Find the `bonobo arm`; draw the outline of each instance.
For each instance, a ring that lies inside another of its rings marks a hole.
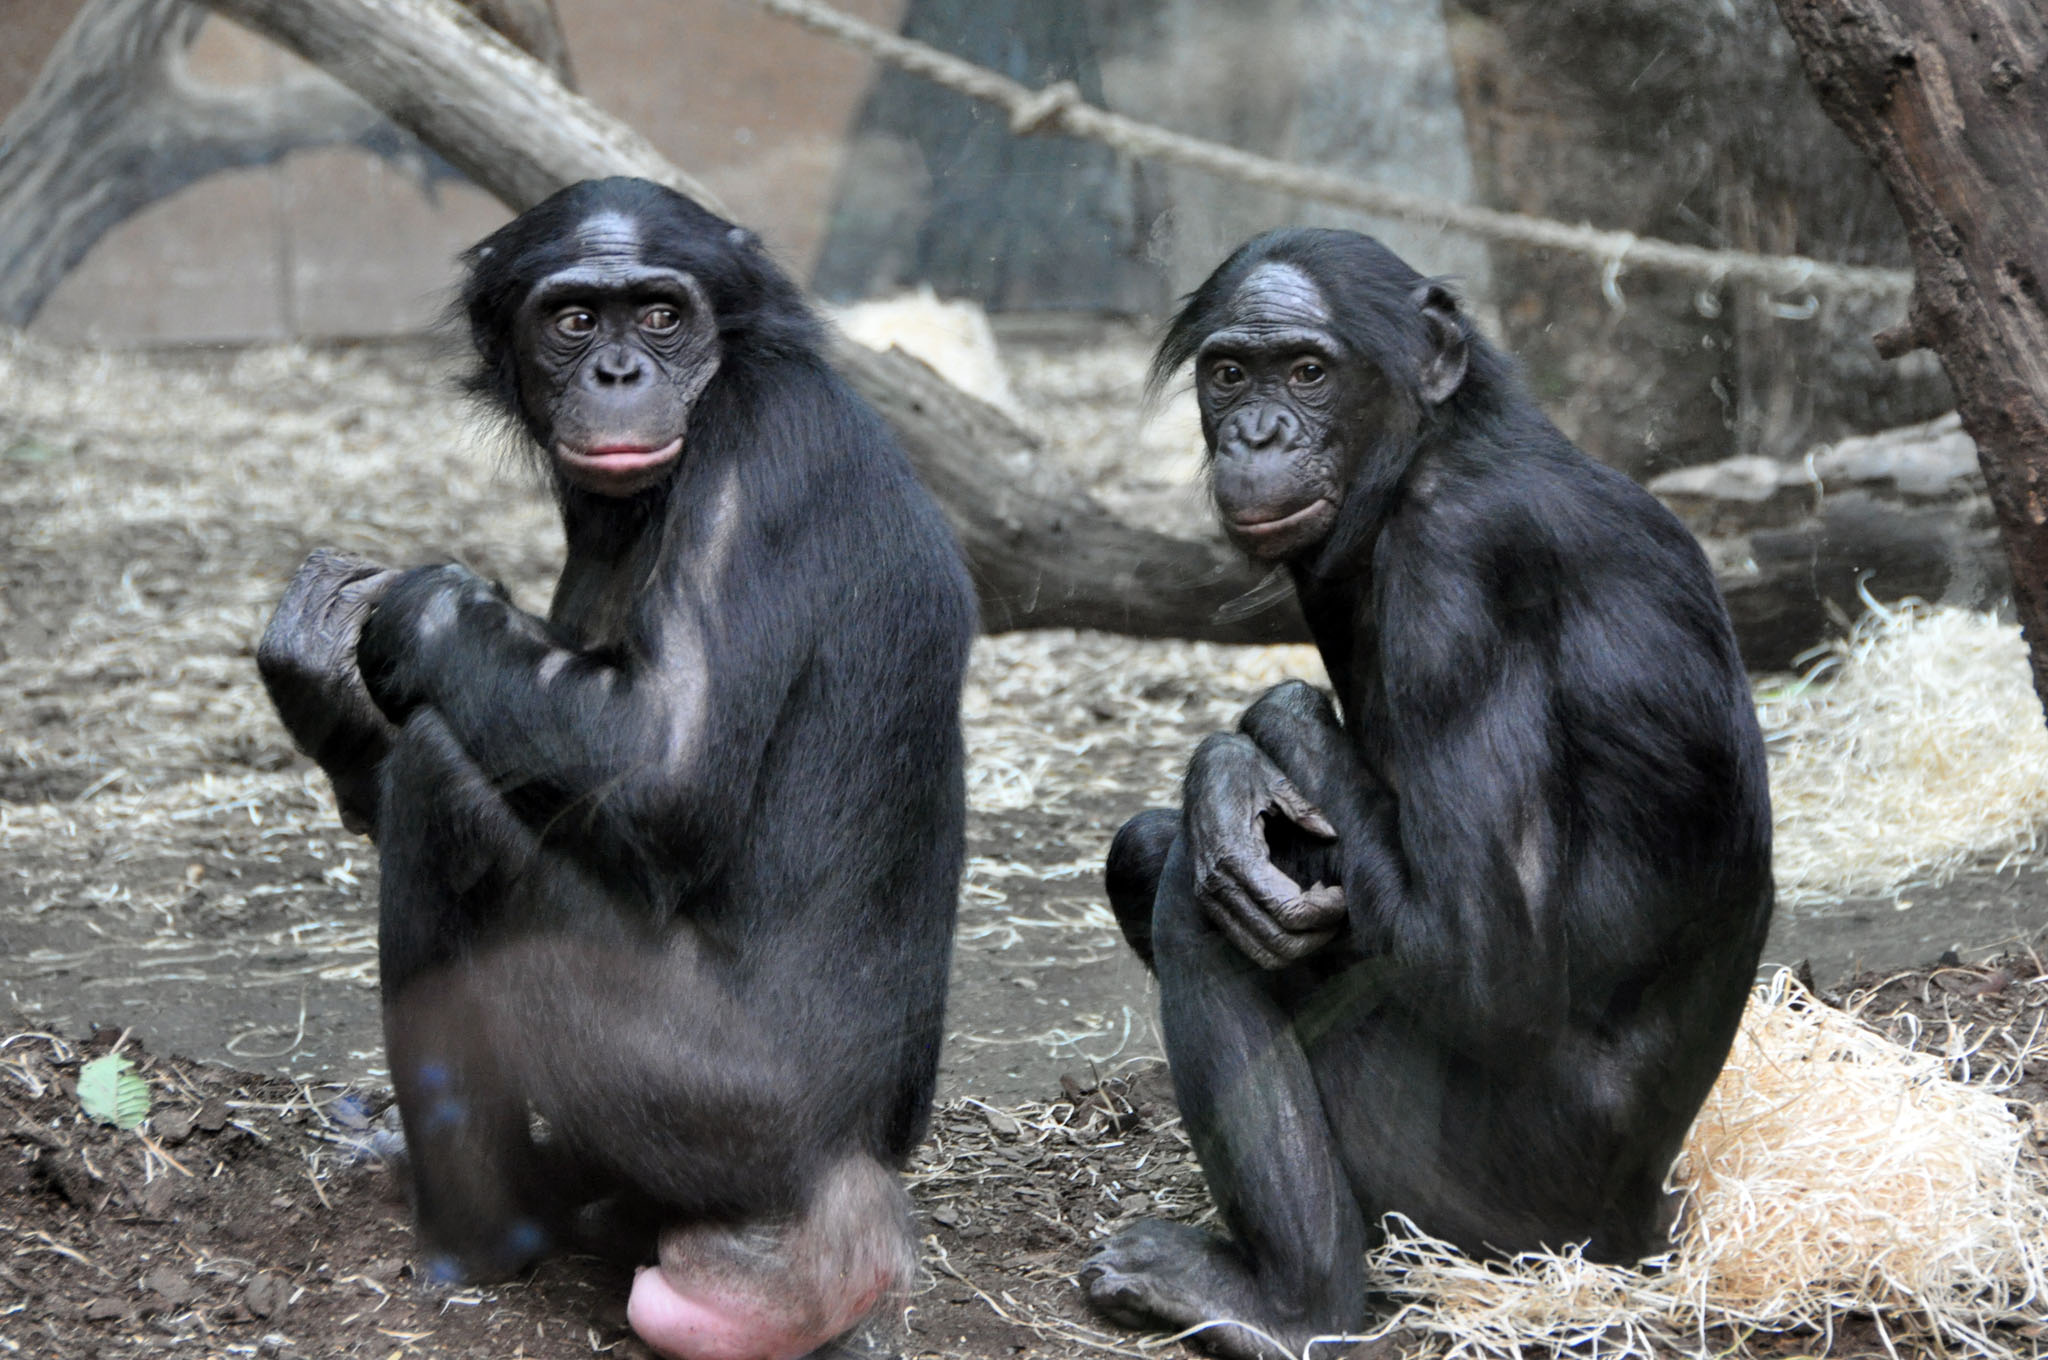
[[[1367,745],[1380,752],[1392,786],[1389,795],[1355,819],[1339,818],[1351,940],[1383,963],[1390,988],[1418,1018],[1479,1052],[1512,1052],[1515,1037],[1541,1046],[1566,1024],[1571,994],[1563,878],[1567,822],[1591,772],[1581,769],[1567,777],[1558,697],[1561,638],[1594,588],[1584,571],[1567,584],[1562,567],[1523,570],[1514,579],[1527,598],[1504,599],[1489,564],[1508,514],[1472,515],[1469,539],[1437,522],[1391,526],[1382,553],[1377,628],[1357,630],[1379,644],[1369,663],[1379,674],[1385,699],[1370,716],[1346,708],[1353,720],[1380,723]],[[1624,869],[1610,889],[1626,893]],[[1654,673],[1657,662],[1640,658],[1636,663]]]
[[[319,764],[332,782],[343,823],[351,832],[366,833],[375,825],[379,766],[393,731],[371,698],[357,669],[356,644],[367,615],[401,573],[352,554],[323,548],[310,555],[291,580],[258,645],[257,666],[279,715],[298,746]]]
[[[502,590],[458,564],[410,570],[389,590],[364,629],[357,655],[370,695],[394,723],[421,704],[431,706],[518,816],[542,832],[565,833],[563,844],[602,862],[625,852],[692,855],[695,868],[727,846],[746,811],[772,723],[799,663],[771,651],[813,631],[794,619],[769,639],[720,637],[682,598],[669,601],[655,630],[614,650],[571,646],[546,622],[515,607]],[[734,594],[766,587],[754,579],[730,583]],[[719,683],[729,674],[748,676],[748,687]],[[729,617],[736,604],[725,598],[719,609]]]

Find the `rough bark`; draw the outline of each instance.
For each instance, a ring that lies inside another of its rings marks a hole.
[[[1939,356],[1955,387],[1961,420],[1974,439],[2010,563],[2016,610],[2029,642],[2036,690],[2048,703],[2048,16],[2037,0],[1777,0],[1823,106],[1880,171],[1908,228],[1917,280],[1906,324],[1879,337],[1879,349],[1894,354],[1925,346]]]
[[[1260,593],[1264,577],[1217,542],[1192,542],[1123,524],[1036,456],[1036,441],[1003,415],[952,388],[915,359],[844,344],[834,354],[841,371],[894,425],[919,472],[953,522],[980,590],[984,625],[991,631],[1036,627],[1095,627],[1135,634],[1241,642],[1306,638],[1291,592]],[[334,75],[511,207],[522,210],[569,182],[602,175],[637,175],[670,185],[715,208],[716,200],[629,128],[559,85],[538,64],[445,0],[209,0],[213,8],[264,34]]]
[[[377,111],[325,75],[313,74],[247,90],[217,89],[191,76],[184,55],[207,16],[204,8],[177,0],[87,0],[46,63],[34,87],[0,127],[0,323],[27,325],[66,275],[108,231],[143,208],[221,170],[272,164],[295,150],[365,141],[384,123]],[[566,66],[566,56],[550,0],[476,0],[492,17]]]

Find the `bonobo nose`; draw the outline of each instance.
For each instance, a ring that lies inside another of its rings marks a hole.
[[[641,356],[620,345],[600,354],[594,360],[594,375],[599,385],[628,385],[638,382],[645,376],[646,366]]]
[[[1223,451],[1238,454],[1264,453],[1286,448],[1294,444],[1300,428],[1294,413],[1283,406],[1257,406],[1240,411],[1232,417],[1219,442]]]

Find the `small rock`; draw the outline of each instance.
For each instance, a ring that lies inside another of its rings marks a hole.
[[[164,1218],[169,1211],[176,1193],[176,1187],[167,1176],[153,1181],[144,1187],[137,1198],[137,1204],[142,1213],[151,1218]]]
[[[219,1097],[213,1097],[203,1103],[193,1117],[194,1125],[207,1133],[218,1133],[228,1125],[230,1114],[225,1100]]]
[[[932,1211],[930,1215],[933,1221],[947,1228],[957,1228],[962,1220],[958,1211],[950,1207],[942,1207]]]
[[[1119,1213],[1127,1215],[1143,1213],[1151,1207],[1151,1198],[1147,1192],[1138,1192],[1124,1196],[1118,1203]]]
[[[370,1128],[372,1120],[366,1101],[361,1097],[352,1093],[335,1100],[327,1109],[326,1113],[329,1119],[344,1128],[353,1131],[363,1131]]]
[[[273,1360],[284,1353],[289,1345],[289,1339],[281,1334],[271,1333],[265,1335],[256,1344],[256,1354],[266,1360]]]
[[[88,1321],[109,1321],[121,1319],[129,1315],[129,1308],[125,1302],[109,1297],[97,1297],[84,1306],[83,1315]]]
[[[164,1266],[145,1274],[140,1282],[142,1287],[156,1294],[169,1303],[175,1306],[186,1304],[200,1292],[192,1281],[173,1267]]]
[[[273,1273],[263,1272],[254,1276],[245,1287],[242,1294],[242,1304],[257,1318],[270,1319],[281,1315],[288,1305],[291,1293],[291,1286],[288,1281]]]
[[[195,1112],[191,1110],[169,1109],[152,1114],[150,1121],[151,1127],[162,1142],[173,1145],[183,1142],[190,1136],[195,1124]]]
[[[983,1111],[985,1120],[991,1130],[996,1136],[1004,1138],[1017,1138],[1023,1129],[1017,1120],[1003,1111],[995,1109],[988,1109]]]
[[[402,1262],[393,1258],[380,1258],[370,1262],[364,1266],[361,1272],[365,1277],[379,1283],[386,1283],[398,1277]]]

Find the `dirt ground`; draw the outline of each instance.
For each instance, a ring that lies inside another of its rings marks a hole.
[[[414,1281],[404,1207],[364,1145],[386,1098],[374,1006],[374,866],[366,842],[343,831],[318,773],[291,750],[257,684],[250,649],[286,577],[313,546],[336,545],[400,563],[456,555],[540,606],[559,550],[551,509],[520,472],[492,461],[424,346],[127,357],[0,342],[0,1002],[17,1016],[0,1051],[0,1234],[0,1347],[25,1355],[627,1355],[620,1278],[579,1262],[552,1265],[519,1286],[449,1295]],[[1157,1068],[1152,998],[1101,899],[1098,870],[1112,830],[1137,808],[1170,800],[1185,754],[1275,679],[1317,671],[1304,648],[1247,650],[1052,633],[983,640],[969,681],[970,841],[939,1115],[911,1176],[926,1274],[885,1330],[885,1346],[912,1356],[1063,1356],[1136,1345],[1084,1317],[1070,1279],[1090,1240],[1138,1214],[1202,1215],[1207,1204]],[[1924,963],[1950,947],[1972,960],[2048,925],[2048,895],[2039,872],[1985,869],[1942,890],[1788,915],[1771,947],[1776,960],[1811,958],[1824,985],[1856,965]],[[1027,408],[1061,413],[1059,447],[1112,503],[1170,524],[1200,523],[1191,462],[1129,416],[1141,362],[1128,336],[1095,349],[1026,358],[1015,377]],[[84,1120],[69,1089],[80,1060],[122,1038],[151,1080],[158,1112],[144,1132],[119,1133]],[[1986,1026],[2036,1024],[2048,992],[2024,961],[1994,990],[1950,987],[1985,968],[1913,973],[1918,1007],[1964,1007]]]

